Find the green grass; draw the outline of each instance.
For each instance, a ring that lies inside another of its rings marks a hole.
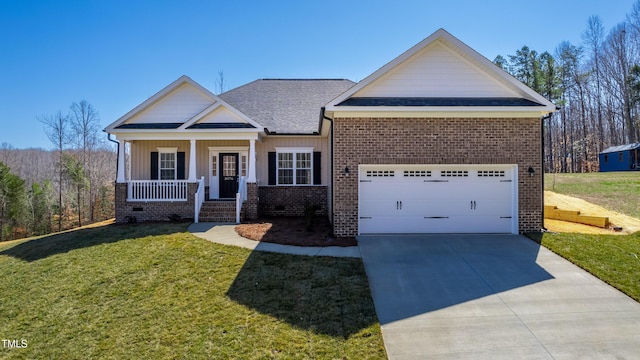
[[[545,174],[545,190],[550,190],[555,192],[580,198],[607,208],[633,217],[640,218],[640,170],[635,172],[615,172],[593,173],[555,174]]]
[[[214,244],[189,235],[184,224],[111,225],[15,243],[0,245],[0,278],[2,282],[0,297],[0,339],[27,339],[27,349],[0,349],[0,358],[35,359],[102,359],[301,358],[385,358],[384,347],[362,263],[359,259],[307,257],[259,252]]]
[[[556,234],[547,233],[541,234],[527,234],[534,240],[563,257],[640,302],[640,232],[630,235],[593,235],[568,233]]]

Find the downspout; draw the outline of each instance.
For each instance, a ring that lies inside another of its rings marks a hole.
[[[545,147],[544,125],[544,121],[548,119],[553,115],[550,113],[545,116],[541,117],[540,130],[541,128],[541,140],[542,138],[541,145],[541,175],[542,179],[541,184],[541,200],[542,204],[541,209],[542,220],[541,229],[544,232],[548,231],[544,225],[544,219],[545,214],[544,205],[544,194],[545,182],[544,178],[545,172],[544,170],[545,166],[545,153],[544,155]]]
[[[117,147],[116,167],[116,180],[117,178],[117,172],[119,159],[119,155],[120,145],[119,147],[120,142],[111,138],[111,134],[109,132],[108,135],[108,140],[111,142],[115,143],[117,145],[116,149]]]
[[[330,222],[333,228],[335,216],[334,217],[335,211],[335,190],[334,167],[334,151],[333,120],[325,115],[325,109],[323,106],[321,109],[322,119],[326,120],[330,122],[329,134],[331,139],[330,146],[330,152],[331,156],[330,167],[331,189],[331,217]]]

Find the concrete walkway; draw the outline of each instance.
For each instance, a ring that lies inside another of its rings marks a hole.
[[[640,359],[640,304],[586,272],[525,237],[513,235],[408,235],[404,236],[360,236],[358,240],[388,356],[392,359]]]
[[[241,247],[252,250],[264,251],[297,255],[316,256],[347,257],[360,258],[360,251],[358,246],[342,247],[304,247],[261,242],[250,240],[242,237],[237,234],[235,230],[235,224],[207,223],[195,223],[189,226],[188,231],[196,236],[216,243]]]

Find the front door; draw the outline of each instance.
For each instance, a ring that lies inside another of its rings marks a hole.
[[[239,157],[238,153],[220,153],[219,156],[220,175],[219,180],[220,198],[235,198],[238,188],[238,179]]]

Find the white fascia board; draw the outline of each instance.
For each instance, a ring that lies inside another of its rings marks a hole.
[[[545,106],[461,106],[341,106],[334,110],[334,113],[343,112],[341,113],[358,112],[442,112],[532,112],[549,113],[553,110]]]
[[[127,141],[136,140],[259,140],[260,134],[256,132],[239,132],[215,133],[209,132],[189,133],[184,132],[182,133],[148,133],[150,132],[120,133],[116,134],[116,138],[119,140],[129,140]]]
[[[536,118],[543,117],[551,111],[537,111],[530,109],[513,109],[497,111],[489,109],[470,109],[467,111],[462,111],[461,109],[451,110],[436,109],[429,111],[416,111],[415,108],[411,110],[401,111],[393,108],[386,110],[378,108],[369,110],[364,109],[360,109],[352,111],[336,111],[331,114],[334,119],[339,117],[348,118]]]

